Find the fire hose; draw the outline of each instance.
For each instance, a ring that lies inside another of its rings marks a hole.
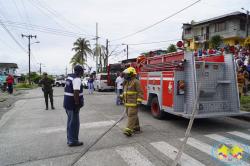
[[[177,164],[178,164],[180,160],[184,149],[190,135],[190,134],[194,120],[196,114],[198,109],[197,110],[197,105],[200,94],[201,85],[202,81],[203,80],[205,76],[204,72],[205,66],[205,61],[203,61],[201,77],[200,81],[197,87],[197,92],[198,92],[194,102],[193,107],[192,114],[187,128],[185,134],[184,141],[183,139],[182,144],[178,151],[178,152],[175,159],[172,164],[171,166],[177,166]],[[195,66],[194,67],[195,69]]]
[[[197,91],[198,93],[195,99],[195,101],[193,105],[193,109],[191,117],[187,128],[185,133],[185,137],[180,148],[179,149],[175,159],[172,164],[172,166],[177,166],[181,157],[186,144],[187,144],[187,141],[190,135],[190,134],[194,120],[195,116],[197,112],[197,105],[200,93],[200,91],[201,83],[204,77],[205,62],[203,62],[202,73],[201,77],[201,81],[199,83],[197,87]],[[70,166],[74,166],[91,148],[97,143],[108,133],[122,120],[123,120],[126,114],[126,110],[124,107],[124,110],[120,118],[111,126],[104,132],[94,141],[91,143],[85,148],[80,153],[73,161],[70,165]]]
[[[88,151],[97,143],[108,133],[122,120],[123,120],[126,114],[126,108],[124,108],[124,110],[120,118],[111,126],[104,132],[95,140],[91,143],[85,148],[80,152],[80,153],[73,161],[69,166],[74,166]]]

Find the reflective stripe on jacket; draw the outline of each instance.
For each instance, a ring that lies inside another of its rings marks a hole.
[[[69,74],[66,80],[64,92],[64,108],[70,110],[74,110],[76,107],[74,99],[73,81],[76,77],[76,75],[74,74]],[[80,100],[79,102],[81,108],[84,104],[83,91],[83,86],[82,83],[80,88],[79,95],[79,100]]]
[[[136,78],[132,78],[132,80],[130,81],[125,81],[124,84],[122,97],[124,101],[124,105],[127,107],[136,107],[138,102],[142,102],[143,98],[143,92],[141,88],[140,82]]]

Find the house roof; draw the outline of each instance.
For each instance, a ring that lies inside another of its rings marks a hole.
[[[18,68],[18,67],[16,63],[0,63],[0,68]]]
[[[215,17],[201,21],[197,22],[195,22],[191,25],[198,25],[206,23],[213,21],[214,21],[230,17],[235,16],[243,15],[243,16],[247,14],[237,11],[235,12],[234,12],[223,15]]]

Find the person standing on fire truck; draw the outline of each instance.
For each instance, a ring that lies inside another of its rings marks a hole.
[[[126,110],[128,118],[127,127],[125,128],[124,129],[123,133],[127,136],[132,136],[132,134],[141,132],[140,128],[138,116],[138,105],[140,105],[142,101],[143,96],[143,92],[141,88],[141,86],[139,80],[136,79],[136,72],[135,68],[131,67],[130,67],[123,71],[125,80],[124,82],[123,93],[121,96],[124,102],[124,106],[126,107]]]

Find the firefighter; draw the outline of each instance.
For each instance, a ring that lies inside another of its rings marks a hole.
[[[48,110],[48,98],[50,99],[51,107],[52,111],[53,110],[55,109],[53,102],[53,91],[52,86],[54,82],[51,78],[49,78],[47,73],[45,71],[43,74],[43,79],[38,83],[42,86],[42,90],[44,94],[45,102],[46,106],[46,110]]]
[[[130,136],[135,133],[140,133],[140,128],[138,116],[138,105],[140,105],[142,101],[143,95],[143,94],[140,83],[136,78],[136,72],[135,68],[131,67],[130,67],[123,71],[125,80],[124,82],[123,93],[121,96],[124,102],[124,106],[126,107],[126,111],[128,118],[127,126],[128,127],[124,128],[123,132],[126,136]]]

